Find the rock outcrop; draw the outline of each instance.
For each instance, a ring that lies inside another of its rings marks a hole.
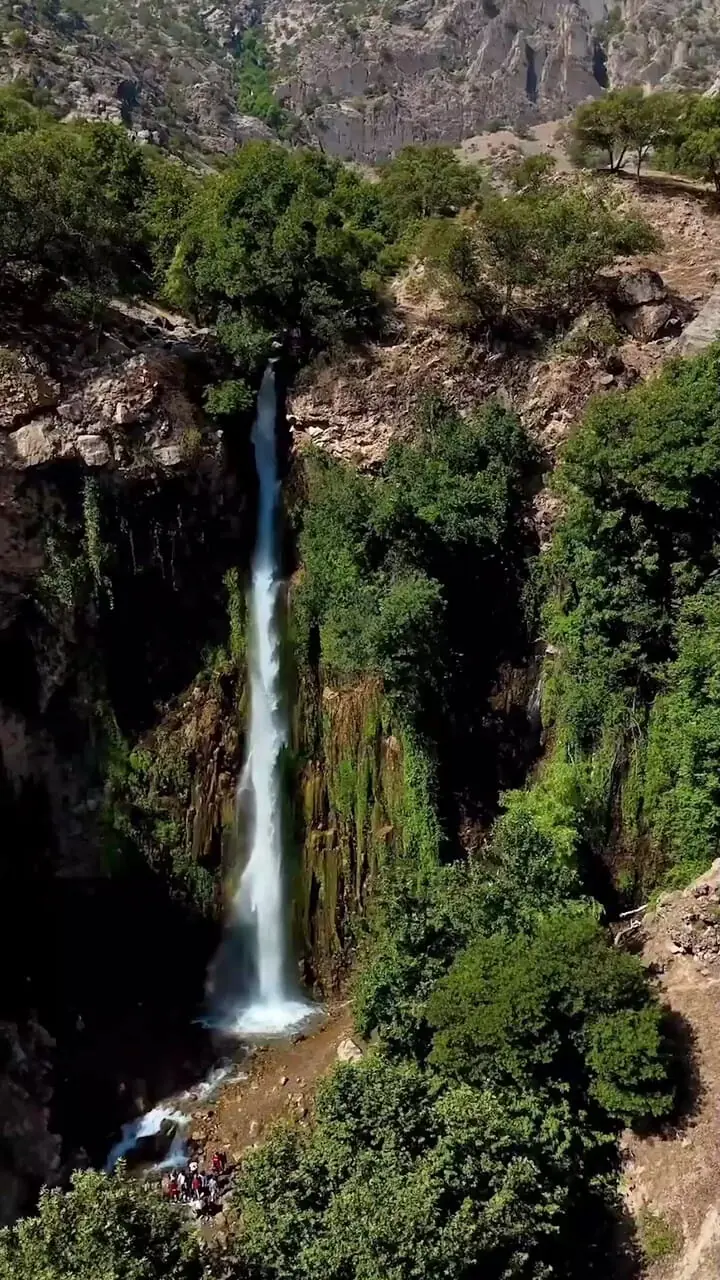
[[[0,936],[5,944],[0,1012],[0,1199],[9,1217],[28,1205],[42,1182],[73,1163],[81,1146],[100,1164],[139,1074],[132,1054],[169,1010],[161,1037],[167,1036],[174,1001],[199,1000],[215,881],[227,797],[231,813],[237,746],[236,679],[219,675],[230,632],[226,575],[242,570],[252,548],[252,454],[241,425],[235,423],[233,464],[203,409],[203,390],[223,372],[222,360],[209,335],[153,308],[109,307],[100,331],[30,305],[15,313],[9,303],[0,322],[0,828]],[[185,969],[181,979],[165,963],[170,952]],[[53,1054],[40,1026],[57,1042]],[[55,1064],[52,1097],[47,1071]]]
[[[500,124],[524,126],[558,118],[609,83],[710,87],[715,80],[720,36],[720,0],[623,0],[614,6],[603,0],[362,0],[351,7],[328,0],[220,0],[199,10],[185,3],[98,0],[86,16],[26,0],[12,8],[12,27],[0,43],[0,79],[23,77],[48,91],[59,107],[74,117],[124,121],[142,141],[203,151],[227,151],[246,138],[270,136],[265,124],[237,112],[237,48],[243,30],[260,23],[273,61],[277,95],[301,118],[310,136],[327,151],[365,161],[376,160],[415,140],[458,142]]]
[[[23,1025],[0,1021],[0,1142],[2,1146],[2,1159],[0,1163],[0,1225],[9,1224],[25,1204],[29,1193],[36,1192],[42,1183],[52,1181],[60,1167],[60,1138],[50,1131],[49,1104],[53,1095],[50,1081],[53,1040],[35,1020],[30,1019]]]

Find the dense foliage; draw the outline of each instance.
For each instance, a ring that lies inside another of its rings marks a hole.
[[[45,272],[52,287],[53,281],[91,286],[102,298],[115,289],[151,291],[154,279],[167,267],[194,183],[184,167],[139,148],[122,127],[97,122],[61,124],[32,104],[23,90],[5,90],[0,102],[0,273]]]
[[[396,231],[402,232],[412,225],[428,218],[449,217],[472,205],[480,197],[484,179],[482,170],[474,166],[462,164],[451,147],[437,144],[433,145],[410,145],[404,148],[392,159],[382,164],[379,170],[380,192],[381,198]]]
[[[255,28],[250,28],[239,37],[237,50],[238,74],[238,110],[243,114],[252,116],[262,121],[281,136],[291,134],[298,124],[289,111],[282,107],[273,90],[269,52],[260,32]]]
[[[413,442],[392,446],[381,475],[372,478],[320,455],[309,459],[307,496],[299,545],[304,571],[294,610],[307,647],[312,629],[318,630],[324,668],[332,677],[349,678],[370,672],[382,676],[387,693],[418,720],[447,711],[457,703],[451,692],[461,680],[488,673],[484,647],[492,654],[525,570],[522,522],[523,487],[532,467],[532,449],[515,416],[494,404],[465,419],[437,403],[429,403]],[[489,632],[485,645],[478,643],[470,659],[474,671],[470,672],[463,653],[467,596],[485,598]]]
[[[449,973],[437,986],[428,1004],[428,1021],[436,1030],[431,1062],[451,1077],[474,1085],[519,1086],[556,1090],[561,1098],[572,1088],[578,1106],[590,1097],[598,1100],[611,1117],[624,1121],[667,1113],[672,1104],[672,1090],[668,1087],[659,1009],[650,1002],[644,969],[637,959],[614,948],[590,912],[573,910],[543,916],[533,934],[495,934],[478,938],[457,959]]]
[[[568,1229],[573,1213],[583,1215],[590,1201],[587,1173],[593,1159],[580,1128],[565,1102],[548,1103],[521,1090],[511,1093],[451,1084],[431,1077],[412,1064],[392,1064],[377,1055],[361,1065],[339,1068],[319,1091],[315,1126],[308,1134],[287,1126],[243,1162],[236,1193],[240,1220],[235,1246],[251,1275],[290,1280],[410,1280],[411,1276],[469,1278],[481,1268],[490,1277],[545,1277],[559,1267],[565,1275],[575,1250]]]
[[[573,155],[580,163],[592,163],[598,157],[607,161],[610,172],[620,172],[629,154],[633,154],[638,178],[649,152],[665,145],[677,123],[679,96],[673,93],[646,93],[640,87],[628,87],[609,91],[600,98],[584,104],[577,109],[570,127]]]
[[[100,1280],[202,1280],[204,1272],[197,1238],[189,1229],[182,1209],[162,1200],[156,1190],[120,1174],[108,1176],[91,1171],[75,1174],[68,1192],[43,1191],[37,1215],[0,1231],[0,1280]]]
[[[255,372],[267,358],[274,337],[292,333],[306,351],[362,332],[377,322],[379,259],[385,244],[383,215],[378,197],[366,182],[338,162],[309,151],[290,151],[276,145],[252,142],[239,150],[221,174],[207,179],[189,213],[186,227],[170,271],[168,289],[170,296],[205,320],[216,321],[222,338],[243,369]]]
[[[601,782],[593,801],[600,845],[611,821],[610,796],[622,779],[624,823],[628,837],[645,836],[665,864],[686,863],[685,875],[716,857],[717,814],[713,776],[714,740],[714,651],[720,461],[720,353],[714,348],[702,358],[670,364],[658,378],[626,394],[603,397],[590,406],[583,428],[566,449],[561,481],[568,509],[556,537],[549,568],[554,589],[548,611],[549,635],[560,652],[550,674],[547,710],[556,727],[557,754],[571,760],[579,795],[587,798],[592,779]]]

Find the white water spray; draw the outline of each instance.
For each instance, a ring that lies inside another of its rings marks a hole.
[[[287,982],[286,929],[282,860],[283,843],[280,771],[281,755],[287,741],[287,729],[282,702],[278,610],[281,585],[278,570],[277,509],[279,493],[276,452],[276,393],[273,367],[267,367],[259,394],[257,415],[252,434],[259,484],[257,536],[253,560],[250,611],[250,719],[247,758],[238,783],[238,802],[246,792],[252,797],[253,813],[250,852],[233,905],[234,923],[250,926],[256,975],[251,1004],[232,1018],[230,1030],[242,1033],[277,1033],[305,1019],[311,1011],[308,1005],[292,998]]]

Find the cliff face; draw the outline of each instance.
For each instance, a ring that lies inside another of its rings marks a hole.
[[[3,979],[0,1117],[4,1202],[12,1215],[46,1178],[53,1177],[64,1159],[93,1132],[102,1149],[104,1129],[132,1092],[139,1018],[149,1016],[156,1029],[184,1018],[201,993],[205,959],[213,941],[210,929],[227,794],[232,794],[237,763],[237,664],[228,652],[231,603],[252,544],[254,474],[249,443],[241,426],[225,445],[204,416],[201,398],[221,359],[206,337],[157,312],[108,311],[100,328],[89,329],[56,315],[16,313],[10,306],[0,336],[0,811],[3,833],[0,880]],[[180,749],[167,747],[180,723]]]
[[[702,0],[701,5],[688,0],[659,4],[649,0],[624,0],[609,28],[608,53],[608,73],[613,84],[643,84],[652,87],[716,88],[718,81],[718,54],[720,50],[720,6],[716,0]]]
[[[372,162],[415,140],[457,143],[499,123],[525,125],[558,118],[609,83],[679,84],[704,89],[715,83],[720,42],[719,0],[619,0],[440,0],[358,0],[351,5],[328,0],[221,0],[204,8],[161,2],[151,7],[139,0],[95,0],[80,13],[27,1],[0,9],[5,34],[0,43],[0,77],[5,81],[21,76],[43,89],[68,114],[124,121],[141,139],[197,151],[226,151],[248,137],[271,136],[265,124],[237,112],[237,54],[243,30],[260,24],[268,46],[277,94],[300,118],[309,135],[328,152]]]
[[[329,3],[319,12],[293,0],[272,0],[264,17],[282,78],[278,93],[305,116],[325,148],[335,153],[372,161],[410,142],[424,139],[456,143],[497,121],[523,123],[556,118],[585,97],[597,94],[605,81],[603,57],[596,29],[605,12],[602,0],[444,0],[409,0],[405,4],[368,5],[351,18]]]

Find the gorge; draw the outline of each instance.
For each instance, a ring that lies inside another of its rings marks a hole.
[[[713,306],[719,217],[687,136],[674,142],[679,175],[603,173],[590,136],[583,169],[521,147],[476,166],[446,147],[410,147],[371,176],[305,147],[250,141],[218,168],[180,165],[107,123],[61,122],[21,86],[0,96],[1,269],[7,292],[0,356],[0,716],[4,965],[0,1076],[1,1280],[96,1280],[98,1257],[121,1280],[347,1280],[603,1278],[635,1266],[651,1276],[713,1254],[712,1179],[692,1180],[713,1147],[712,1043],[718,838],[718,353],[709,314],[692,330],[697,354],[683,359],[678,339],[693,312]],[[222,1149],[230,1167],[212,1228],[113,1161],[162,1120],[164,1105],[202,1160]],[[218,1037],[283,1040],[217,1078]],[[693,96],[669,103],[691,140],[714,106]],[[606,124],[649,109],[643,94],[600,100]],[[632,1197],[620,1198],[629,1144],[637,1154]],[[311,1007],[331,1011],[319,1033],[299,1021]],[[645,927],[644,906],[657,897],[660,928]],[[660,137],[668,102],[649,98]],[[654,1183],[642,1182],[645,1142]]]

